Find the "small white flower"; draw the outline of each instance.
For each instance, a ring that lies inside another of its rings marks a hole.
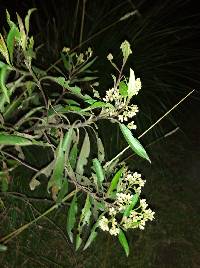
[[[104,231],[109,231],[108,223],[109,223],[108,219],[104,216],[100,219],[99,223],[99,227]]]
[[[112,208],[109,208],[109,215],[111,216],[115,216],[117,212],[116,211],[114,207],[110,207]]]

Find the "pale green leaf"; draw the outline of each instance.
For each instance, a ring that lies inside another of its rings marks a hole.
[[[76,169],[76,173],[81,174],[79,175],[83,175],[84,171],[84,166],[87,164],[89,155],[90,153],[90,142],[89,137],[87,132],[86,132],[82,146],[77,162]]]
[[[1,33],[0,36],[0,52],[6,60],[6,61],[10,66],[9,54],[6,44],[2,35]]]
[[[125,63],[126,62],[130,54],[132,54],[132,51],[130,47],[130,44],[126,39],[121,45],[120,47],[122,51],[124,59]]]
[[[98,155],[98,159],[101,164],[105,159],[105,154],[104,147],[102,141],[98,136],[97,139],[97,143]]]
[[[32,13],[33,12],[38,9],[34,8],[31,8],[33,9],[28,10],[28,13],[26,17],[25,18],[25,24],[26,34],[28,37],[29,31],[29,29],[30,17]]]
[[[124,233],[121,229],[118,235],[118,237],[119,241],[123,248],[125,252],[127,257],[128,257],[129,253],[129,247],[128,242]]]
[[[143,158],[147,160],[151,163],[151,162],[145,150],[138,140],[137,139],[133,137],[131,130],[127,128],[124,124],[119,124],[120,126],[120,128],[124,137],[131,148],[136,154]]]
[[[69,154],[69,161],[72,168],[73,169],[76,167],[76,163],[78,154],[78,150],[77,143],[73,143],[75,144],[73,145]]]
[[[49,188],[54,187],[58,190],[60,190],[62,186],[62,182],[64,167],[64,158],[63,143],[63,139],[61,138],[58,146],[56,151],[55,158],[55,164],[54,168],[53,173],[48,183],[48,185],[47,189],[49,190]]]
[[[57,197],[56,202],[57,203],[61,203],[63,199],[68,192],[68,180],[67,178],[63,178],[63,182],[60,190]]]
[[[10,102],[10,101],[8,89],[6,86],[5,82],[7,75],[7,65],[5,65],[1,68],[0,73],[0,88],[2,91],[5,97],[5,99],[9,104]]]
[[[104,172],[102,167],[98,159],[96,158],[94,159],[93,160],[93,167],[97,177],[97,182],[99,187],[102,188],[102,183],[104,180]]]
[[[128,96],[130,100],[135,93],[135,75],[134,71],[130,68],[130,75],[128,85]]]
[[[32,141],[26,138],[15,135],[0,133],[0,145],[14,145],[12,146],[16,145],[23,146],[32,145],[33,143]]]

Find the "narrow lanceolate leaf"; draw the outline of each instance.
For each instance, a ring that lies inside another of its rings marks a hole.
[[[6,86],[5,82],[7,74],[7,65],[5,65],[1,68],[0,73],[0,91],[2,91],[5,97],[6,102],[9,103],[10,103],[9,93],[8,92],[8,88]]]
[[[102,187],[102,183],[104,180],[104,172],[102,167],[98,159],[96,158],[94,159],[93,160],[93,165],[97,178],[98,185],[101,189]]]
[[[72,128],[69,129],[69,130],[65,135],[63,139],[63,144],[62,146],[63,148],[64,153],[65,151],[66,157],[68,157],[71,145],[71,141],[72,143],[74,129]]]
[[[87,132],[86,132],[84,140],[82,146],[78,159],[76,167],[76,173],[79,173],[77,174],[83,175],[84,171],[84,167],[87,163],[90,152],[90,142],[89,137]]]
[[[108,198],[111,194],[112,196],[113,191],[116,190],[118,183],[123,173],[124,169],[124,167],[123,167],[117,171],[112,180],[110,184],[109,188],[107,192],[107,193]]]
[[[13,55],[15,40],[18,40],[20,38],[20,34],[18,28],[14,25],[13,25],[8,34],[6,42],[7,42],[7,46],[9,53],[11,64],[13,60]]]
[[[97,229],[99,225],[99,221],[104,214],[103,212],[99,217],[96,222],[93,226],[91,230],[91,232],[87,240],[83,249],[84,250],[86,250],[91,244],[95,239],[98,233],[97,233],[96,229]]]
[[[71,203],[68,213],[67,220],[67,232],[69,236],[71,242],[73,242],[73,233],[72,231],[74,227],[76,220],[76,216],[78,209],[77,202],[77,198],[75,194],[74,196]]]
[[[129,247],[128,242],[124,233],[121,229],[118,235],[118,237],[119,241],[123,248],[125,252],[127,257],[128,257],[129,253]]]
[[[14,145],[25,146],[34,144],[32,142],[32,141],[26,138],[15,135],[11,135],[0,133],[0,145]]]
[[[130,100],[135,93],[135,76],[134,72],[130,67],[130,75],[128,85],[128,96]]]
[[[81,235],[83,228],[87,223],[88,225],[90,220],[91,214],[91,206],[89,194],[88,194],[86,199],[85,204],[82,210],[78,227],[78,233],[76,239],[76,249],[77,251],[80,246],[82,242]]]
[[[75,144],[73,145],[69,154],[69,162],[73,170],[75,168],[77,159],[78,152],[77,143],[73,143]]]
[[[131,148],[136,154],[143,158],[147,160],[151,163],[151,162],[145,150],[138,140],[137,139],[133,137],[132,132],[123,124],[119,124],[120,126],[120,128],[124,137]]]
[[[56,201],[56,203],[61,203],[63,199],[68,192],[68,180],[67,178],[63,178],[63,181],[61,189],[58,194]]]
[[[62,145],[63,141],[62,137],[61,139],[56,152],[55,159],[55,164],[52,176],[51,177],[48,184],[48,191],[51,187],[55,188],[53,190],[58,192],[59,189],[60,191],[62,184],[63,175],[64,167],[64,154]]]
[[[37,9],[35,8],[31,8],[33,9],[28,10],[28,13],[26,17],[25,18],[25,26],[27,37],[29,33],[29,27],[30,17],[32,13],[33,12]]]
[[[24,27],[24,25],[20,16],[17,14],[17,18],[20,31],[20,39],[21,45],[24,51],[26,50],[26,45],[27,39]]]
[[[128,217],[129,216],[131,211],[135,206],[138,200],[139,196],[140,195],[136,194],[134,195],[133,195],[130,205],[127,206],[123,214],[123,217]]]

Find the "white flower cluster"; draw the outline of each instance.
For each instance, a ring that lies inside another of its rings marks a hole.
[[[105,102],[114,104],[113,105],[113,107],[106,108],[105,111],[109,116],[116,118],[121,122],[127,122],[134,117],[139,110],[137,105],[128,105],[129,99],[128,101],[128,97],[125,97],[120,94],[120,91],[118,87],[114,87],[106,91],[106,95],[103,99]],[[141,82],[139,78],[138,77],[135,81],[133,95],[137,95],[138,93],[141,88]],[[134,121],[132,121],[127,124],[128,129],[136,129],[136,126]]]
[[[155,212],[154,212],[149,208],[147,208],[148,206],[145,199],[141,199],[140,201],[140,205],[137,209],[132,211],[129,216],[130,217],[123,217],[123,227],[126,229],[134,228],[138,228],[142,230],[144,230],[146,223],[149,219],[151,222],[154,218],[154,216]],[[140,212],[136,211],[140,208]]]
[[[128,217],[123,216],[125,210],[131,203],[133,197],[136,192],[140,196],[141,190],[145,183],[145,180],[142,179],[140,174],[136,172],[132,173],[126,169],[123,178],[119,184],[118,193],[116,194],[116,198],[113,204],[113,206],[108,208],[108,217],[103,216],[99,222],[99,227],[104,231],[108,231],[112,235],[116,236],[119,232],[121,226],[123,229],[138,228],[142,230],[145,228],[145,225],[148,220],[153,221],[155,213],[149,208],[147,202],[146,204],[146,199],[140,199],[138,206],[131,211]],[[119,221],[119,214],[123,215],[121,221]],[[116,215],[118,216],[116,220]]]
[[[141,188],[144,187],[146,180],[143,180],[140,173],[136,172],[132,173],[131,171],[126,171],[124,175],[123,181],[122,179],[119,186],[119,189],[122,191],[126,191],[128,192],[133,191],[138,194],[142,193],[141,192]]]
[[[115,218],[113,217],[109,220],[104,216],[100,219],[99,223],[99,227],[104,231],[108,231],[111,235],[117,236],[119,234],[120,230],[118,227],[118,224]],[[109,228],[109,225],[111,225],[111,228]]]

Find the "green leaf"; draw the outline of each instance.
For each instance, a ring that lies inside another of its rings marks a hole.
[[[110,184],[109,188],[107,192],[107,196],[113,195],[112,194],[115,189],[116,190],[119,180],[121,177],[123,173],[124,169],[124,167],[123,167],[117,171],[112,180]]]
[[[7,251],[7,246],[6,246],[2,244],[0,244],[0,252],[4,252]]]
[[[75,129],[71,128],[66,133],[63,140],[63,146],[62,144],[63,151],[64,151],[67,158],[68,158],[68,155],[71,147],[71,143],[73,138],[74,130]]]
[[[62,185],[62,181],[64,168],[64,158],[63,143],[63,139],[61,138],[58,146],[57,149],[55,157],[55,164],[54,168],[53,173],[48,183],[48,185],[47,189],[49,190],[49,188],[54,187],[57,191],[61,189]]]
[[[76,101],[75,101],[72,99],[65,99],[67,100],[63,100],[68,104],[71,105],[80,106],[80,104]]]
[[[130,100],[135,93],[135,76],[134,72],[130,67],[130,75],[128,85],[128,96]]]
[[[12,135],[0,133],[0,145],[14,145],[25,146],[34,144],[32,142],[32,141],[26,138],[15,135]]]
[[[67,71],[70,71],[72,67],[72,66],[69,60],[69,58],[68,56],[68,61],[64,53],[61,53],[61,56],[64,66]]]
[[[138,140],[137,139],[133,137],[132,132],[123,124],[119,124],[120,128],[125,139],[133,151],[138,155],[143,158],[147,160],[151,163],[151,162],[145,150]]]
[[[56,201],[56,203],[61,203],[63,199],[68,192],[68,180],[67,178],[63,178],[63,181],[62,186],[58,194]]]
[[[69,161],[72,168],[73,169],[75,168],[77,159],[78,152],[77,143],[74,143],[74,144],[70,152],[69,157]]]
[[[104,180],[104,172],[102,167],[98,159],[96,158],[94,159],[93,160],[93,165],[97,178],[97,182],[99,187],[102,188],[102,183]]]
[[[83,207],[78,227],[78,233],[76,239],[76,249],[77,251],[80,246],[82,242],[82,240],[80,236],[82,232],[83,227],[87,224],[89,224],[89,222],[91,215],[91,208],[90,197],[88,193],[87,195],[84,207]]]
[[[80,78],[74,79],[72,81],[73,83],[78,82],[86,82],[98,79],[98,77],[82,77],[84,78]]]
[[[107,106],[107,103],[102,102],[98,101],[95,102],[90,106],[82,110],[84,111],[93,110],[91,109],[101,108]]]
[[[82,146],[77,162],[76,169],[76,173],[77,173],[81,175],[83,175],[84,171],[84,166],[87,164],[89,155],[90,153],[90,142],[89,137],[87,132],[86,132],[84,140]]]
[[[125,252],[127,257],[128,257],[129,253],[129,246],[125,235],[123,231],[121,229],[118,235],[118,237],[119,241],[123,248]]]
[[[131,211],[134,207],[136,204],[138,200],[139,196],[140,195],[137,194],[133,195],[130,205],[127,206],[123,214],[123,217],[128,217],[129,216]]]
[[[98,220],[93,226],[91,230],[91,232],[87,240],[83,249],[84,250],[86,250],[91,244],[95,239],[96,238],[98,233],[97,234],[96,230],[98,226]]]
[[[132,54],[132,51],[130,47],[130,43],[129,42],[125,40],[121,45],[120,47],[122,51],[124,59],[124,61],[128,61],[127,60],[130,54]]]
[[[77,201],[76,193],[73,198],[68,212],[67,221],[67,232],[69,236],[71,242],[73,242],[73,233],[72,231],[74,227],[76,220],[76,215],[78,210]]]
[[[0,175],[1,189],[2,192],[7,192],[8,190],[8,177],[9,175],[5,173],[4,173]]]
[[[25,18],[25,24],[26,34],[28,37],[29,31],[29,27],[30,17],[32,13],[33,12],[38,9],[34,8],[31,8],[33,9],[28,10],[28,13],[26,17]]]
[[[1,68],[0,73],[0,87],[5,97],[5,100],[8,102],[6,103],[10,103],[10,100],[8,90],[5,84],[5,82],[7,74],[7,65],[5,65]]]
[[[127,84],[123,81],[122,80],[119,84],[119,91],[120,93],[123,97],[127,97],[128,95],[128,88]]]
[[[14,49],[15,39],[19,39],[20,38],[20,34],[18,28],[17,29],[16,25],[13,25],[8,34],[6,42],[7,43],[7,47],[9,52],[11,64],[13,60],[13,53]]]

